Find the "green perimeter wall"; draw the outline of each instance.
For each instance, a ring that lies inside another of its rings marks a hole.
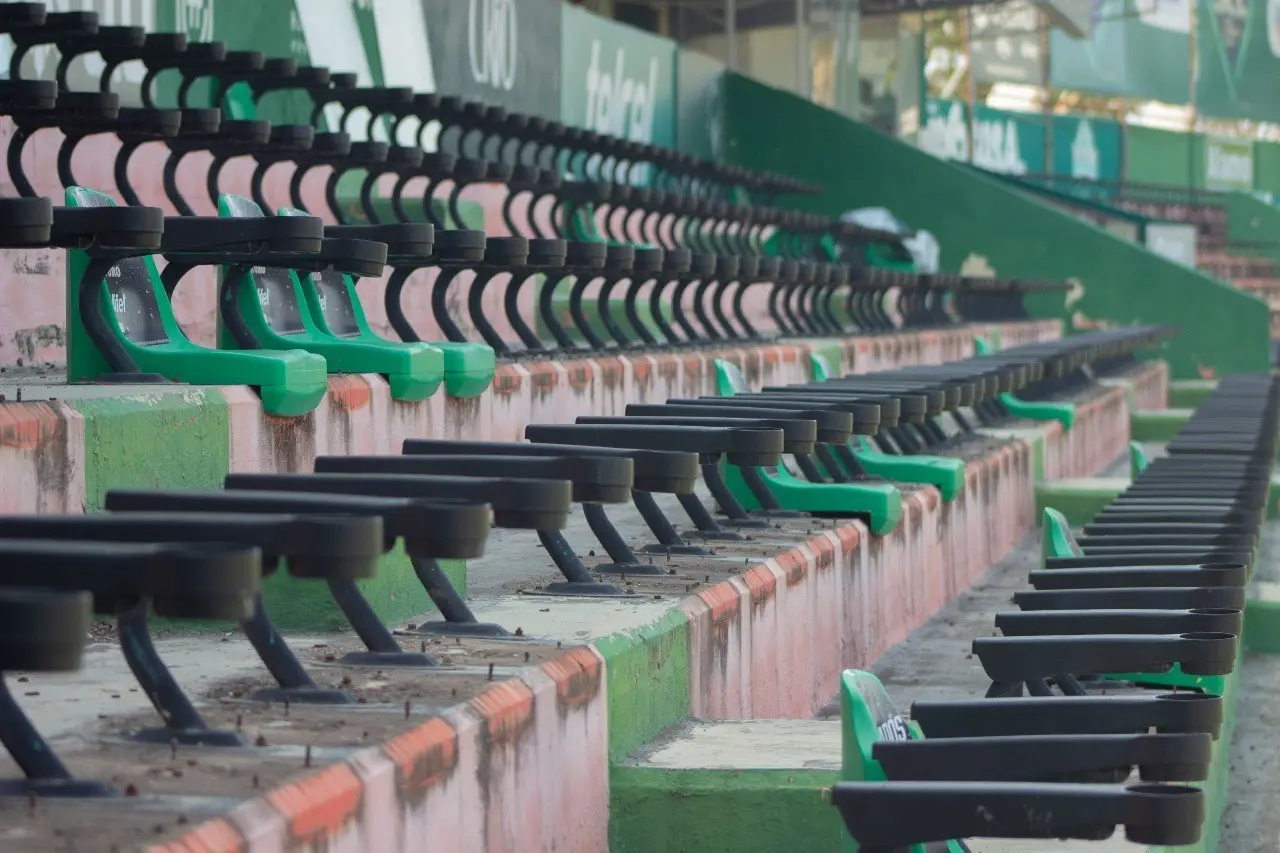
[[[726,158],[745,167],[778,171],[825,186],[825,194],[794,200],[806,208],[834,216],[853,207],[886,206],[913,226],[931,231],[941,244],[943,269],[977,272],[985,267],[996,275],[1068,279],[1075,285],[1069,294],[1049,294],[1027,301],[1036,316],[1070,319],[1077,315],[1118,323],[1168,323],[1181,327],[1181,335],[1162,346],[1161,357],[1169,360],[1172,378],[1196,378],[1209,368],[1219,374],[1269,369],[1269,326],[1267,306],[1260,300],[1165,259],[1011,189],[997,179],[934,158],[909,145],[784,92],[731,73],[725,77],[722,107]]]

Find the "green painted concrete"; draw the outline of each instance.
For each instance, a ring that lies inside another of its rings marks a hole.
[[[594,645],[605,660],[608,702],[609,752],[611,762],[621,762],[632,752],[650,741],[666,728],[687,718],[690,713],[689,656],[689,633],[687,616],[676,607],[658,620],[636,630],[613,634],[596,641]]]
[[[166,487],[219,488],[230,467],[228,407],[220,394],[213,390],[190,389],[180,393],[157,393],[75,400],[72,404],[84,419],[85,511],[101,510],[107,489],[119,487],[157,488]]]
[[[1169,383],[1168,388],[1166,405],[1171,408],[1177,408],[1194,409],[1201,405],[1217,387],[1218,383],[1214,380],[1178,380]]]
[[[1046,508],[1057,510],[1064,516],[1071,527],[1077,528],[1090,521],[1128,485],[1128,480],[1117,478],[1098,479],[1088,480],[1061,480],[1036,484],[1035,493],[1037,519],[1041,519]]]
[[[831,339],[820,339],[811,342],[810,346],[813,352],[825,358],[827,362],[831,365],[838,375],[851,372],[854,366],[845,364],[845,348],[842,341]]]
[[[1173,438],[1193,413],[1193,409],[1172,408],[1163,410],[1152,410],[1130,412],[1131,440],[1141,442],[1167,442]]]
[[[281,570],[263,582],[264,606],[274,625],[283,632],[301,634],[350,632],[350,627],[333,600],[325,583],[294,578]],[[399,544],[396,549],[381,558],[376,576],[356,583],[382,623],[394,627],[406,622],[429,618],[437,612],[413,571]],[[233,623],[165,619],[153,617],[151,621],[155,626],[175,631],[227,633],[238,629]],[[466,593],[466,563],[462,560],[440,560],[441,567],[462,595]]]
[[[1243,644],[1251,651],[1272,654],[1280,654],[1280,600],[1250,599],[1246,602]]]
[[[267,609],[276,625],[285,631],[303,633],[328,632],[350,630],[345,619],[330,595],[327,584],[293,578],[284,572],[278,572],[264,583],[264,599]],[[356,583],[382,623],[394,626],[437,610],[416,576],[400,544],[395,549],[381,558],[376,576]],[[462,595],[466,595],[466,563],[461,560],[440,560],[443,569]]]
[[[838,814],[828,801],[828,789],[837,782],[838,773],[831,771],[777,770],[721,771],[699,770],[670,770],[616,765],[611,771],[610,853],[706,853],[710,851],[732,851],[736,853],[775,853],[792,850],[814,853],[837,853],[840,848],[840,823]]]

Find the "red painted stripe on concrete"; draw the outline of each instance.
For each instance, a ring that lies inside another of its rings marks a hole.
[[[227,820],[219,818],[206,822],[180,838],[169,843],[150,847],[146,853],[248,853],[248,845],[242,834]]]
[[[342,833],[355,818],[360,808],[363,786],[350,766],[343,763],[333,765],[301,780],[287,785],[268,794],[266,798],[287,822],[291,842],[301,846],[312,846],[322,844]]]
[[[61,435],[63,421],[56,404],[45,402],[0,403],[0,447],[7,447],[32,452]]]
[[[360,375],[330,375],[328,382],[328,394],[332,405],[341,410],[347,412],[357,411],[369,407],[371,400],[371,392],[369,384]]]
[[[449,778],[455,770],[457,762],[457,733],[452,725],[444,718],[433,718],[412,730],[389,741],[381,748],[384,755],[395,764],[397,771],[397,788],[401,798],[412,801],[419,799],[428,791]]]
[[[600,692],[603,681],[603,665],[599,657],[587,647],[573,649],[542,665],[540,669],[553,680],[556,686],[557,702],[562,711],[584,706],[591,702]]]

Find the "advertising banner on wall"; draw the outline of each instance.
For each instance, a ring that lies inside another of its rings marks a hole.
[[[560,45],[561,29],[559,0],[420,0],[428,29],[438,91],[549,118],[559,117]]]
[[[675,81],[676,123],[676,143],[680,151],[706,159],[715,159],[721,152],[721,132],[723,123],[720,112],[721,83],[727,68],[723,63],[695,51],[679,49],[677,53]]]
[[[1280,121],[1280,0],[1200,0],[1197,15],[1197,51],[1198,55],[1197,108],[1202,115],[1263,121]]]
[[[1196,226],[1192,224],[1169,222],[1151,222],[1144,225],[1145,246],[1153,252],[1190,268],[1195,268],[1198,233]]]
[[[924,103],[923,118],[917,140],[917,147],[939,159],[966,161],[969,155],[967,116],[967,107],[962,101],[931,98]]]
[[[1221,190],[1252,190],[1254,183],[1253,145],[1251,141],[1245,140],[1203,137],[1203,146],[1205,158],[1204,165],[1205,186],[1210,189]]]
[[[1043,121],[1039,116],[1006,112],[979,105],[975,107],[972,146],[972,164],[988,171],[1016,176],[1041,174],[1046,171],[1045,150],[1046,133]],[[956,100],[930,99],[925,102],[924,120],[917,142],[919,148],[941,159],[963,161],[970,161],[970,144],[966,104]]]
[[[1076,39],[1059,31],[1052,32],[1050,37],[1051,81],[1054,87],[1186,104],[1190,97],[1190,52],[1191,0],[1097,0],[1093,5],[1092,30],[1087,38]]]
[[[1038,32],[1040,11],[1030,0],[1013,0],[1007,3],[971,6],[971,49],[975,79],[982,83],[1009,82],[1022,84],[1039,85],[1042,78],[1042,63],[1040,37]]]
[[[1098,117],[1057,115],[1052,120],[1054,174],[1081,180],[1107,183],[1119,181],[1122,136],[1119,124],[1112,120]]]
[[[561,120],[567,124],[629,139],[670,147],[675,144],[675,99],[674,70],[676,47],[674,42],[604,19],[573,6],[563,5],[561,12]],[[642,168],[631,172],[638,182],[648,180]]]
[[[973,164],[988,171],[1017,176],[1042,174],[1046,172],[1045,148],[1046,130],[1042,117],[999,111],[979,105],[975,109],[973,132]]]

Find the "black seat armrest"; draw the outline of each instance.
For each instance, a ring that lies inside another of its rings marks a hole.
[[[160,251],[166,255],[181,255],[187,253],[209,254],[223,251],[239,253],[246,251],[293,252],[312,255],[320,250],[323,240],[323,222],[317,217],[273,217],[251,218],[199,217],[166,217],[164,224],[164,237]]]
[[[676,450],[698,453],[702,461],[713,461],[724,453],[733,465],[770,466],[779,464],[783,450],[783,435],[781,430],[771,430],[663,425],[607,424],[536,425],[526,426],[525,437],[532,442],[663,450]]]
[[[80,249],[93,252],[148,253],[155,251],[161,244],[166,221],[162,209],[146,207],[85,207],[81,208],[55,207],[49,244],[59,248]]]
[[[540,457],[553,456],[623,458],[633,460],[633,486],[636,490],[663,493],[685,494],[694,491],[699,473],[697,453],[669,450],[651,450],[573,445],[471,441],[458,441],[439,439],[407,439],[403,444],[403,454],[408,455],[423,455]]]
[[[50,199],[41,197],[28,197],[26,198],[0,198],[0,246],[7,248],[26,248],[46,246],[50,243],[54,218],[53,207]]]
[[[911,716],[929,739],[1052,734],[1087,734],[1157,732],[1203,732],[1217,738],[1224,714],[1222,697],[1188,691],[1164,694],[990,698],[955,701],[923,701],[912,704]]]
[[[318,473],[409,474],[481,477],[512,477],[527,479],[567,480],[573,484],[573,502],[616,503],[629,503],[633,479],[633,465],[630,459],[576,454],[569,456],[465,456],[445,455],[374,456],[341,456],[317,457],[314,467]]]
[[[469,559],[481,557],[490,531],[491,508],[487,503],[449,499],[425,500],[361,495],[295,492],[111,489],[105,497],[104,508],[112,512],[217,512],[283,514],[345,515],[382,518],[385,550],[393,547],[397,539],[404,539],[406,552],[410,555],[448,559]]]

